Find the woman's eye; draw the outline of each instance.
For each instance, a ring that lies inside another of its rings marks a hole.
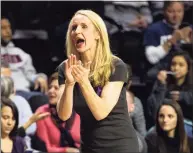
[[[159,117],[162,118],[165,116],[162,114],[160,114]]]
[[[4,119],[8,119],[10,117],[6,116],[3,116]]]
[[[87,25],[82,25],[83,30],[84,29],[87,28]]]
[[[179,64],[181,68],[182,66],[183,68],[184,64]]]
[[[72,25],[72,31],[75,31],[77,27],[75,24],[73,27]]]
[[[171,65],[174,66],[177,64],[174,62],[172,62]]]

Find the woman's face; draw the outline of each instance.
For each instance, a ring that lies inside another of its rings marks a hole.
[[[158,121],[160,126],[163,131],[168,132],[175,131],[175,130],[177,123],[177,115],[174,109],[175,108],[170,107],[172,106],[167,105],[163,105],[160,110],[158,116]]]
[[[79,15],[74,16],[72,20],[72,22],[70,28],[71,34],[70,34],[73,44],[78,52],[84,52],[91,49],[95,48],[96,44],[96,40],[99,38],[95,28],[93,24],[88,17],[87,17],[83,15],[77,14]]]
[[[1,110],[1,133],[4,134],[9,135],[10,133],[13,129],[15,125],[16,121],[13,115],[12,109],[10,107],[6,106],[4,106]]]
[[[57,104],[57,100],[58,101],[60,96],[59,91],[59,85],[58,80],[54,80],[50,83],[48,92],[49,102],[51,104]]]
[[[172,72],[174,72],[177,74],[174,76],[177,80],[185,77],[186,77],[186,76],[188,72],[188,64],[183,56],[177,56],[173,57],[170,68]]]

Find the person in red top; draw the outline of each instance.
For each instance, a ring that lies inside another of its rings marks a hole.
[[[51,114],[52,115],[42,120],[37,122],[37,129],[36,134],[38,138],[44,142],[47,150],[47,152],[56,152],[75,153],[79,153],[80,141],[80,118],[78,114],[74,112],[69,120],[65,121],[60,120],[57,114],[56,108],[56,104],[60,96],[58,80],[58,73],[56,72],[51,75],[51,76],[49,80],[49,91],[48,89],[49,104],[44,105],[40,107],[35,111],[38,112],[50,112]]]

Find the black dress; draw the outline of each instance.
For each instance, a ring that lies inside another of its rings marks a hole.
[[[117,103],[108,116],[102,120],[98,121],[95,119],[87,105],[87,104],[82,94],[78,83],[76,83],[74,89],[73,98],[73,105],[76,112],[80,115],[81,121],[81,140],[82,138],[81,149],[82,153],[135,153],[139,152],[138,142],[135,131],[132,125],[131,119],[129,118],[126,99],[126,90],[125,86],[123,86],[119,99]],[[114,73],[110,77],[110,82],[116,81],[120,81],[127,82],[127,68],[123,61],[119,59],[114,61],[115,67]],[[64,69],[63,71],[64,66],[62,63],[59,67],[59,85],[64,84]],[[95,88],[96,93],[100,94],[100,87]]]

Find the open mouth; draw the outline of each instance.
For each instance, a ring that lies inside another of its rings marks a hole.
[[[49,95],[47,96],[51,99],[52,99],[56,97],[57,96]]]
[[[84,44],[85,40],[81,38],[78,38],[76,41],[76,46],[79,47],[80,47]]]

